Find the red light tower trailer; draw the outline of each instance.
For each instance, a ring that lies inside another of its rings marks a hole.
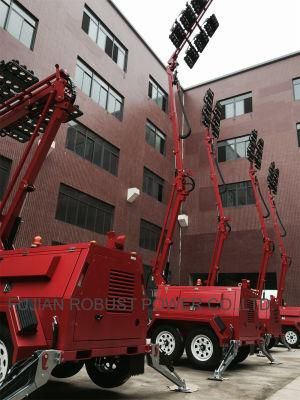
[[[281,319],[281,327],[282,331],[281,340],[290,350],[290,347],[296,348],[300,343],[300,307],[289,307],[283,305],[283,296],[287,272],[292,262],[291,258],[287,254],[283,239],[287,233],[284,227],[278,212],[275,200],[277,194],[279,175],[279,169],[275,167],[275,163],[273,161],[270,165],[267,181],[268,181],[268,198],[273,226],[281,257],[281,268],[278,286],[277,300],[279,307]]]
[[[174,141],[174,152],[176,164],[176,174],[155,258],[153,262],[153,274],[157,289],[153,310],[153,318],[149,327],[149,335],[154,343],[159,344],[161,349],[167,358],[172,361],[179,360],[185,348],[191,362],[198,367],[206,369],[214,369],[220,364],[214,375],[214,379],[222,380],[222,374],[237,354],[240,345],[249,352],[248,346],[260,344],[263,348],[264,341],[260,339],[257,316],[255,308],[258,299],[257,292],[251,289],[248,281],[244,280],[239,287],[189,286],[170,286],[167,282],[168,258],[178,214],[183,203],[194,185],[189,173],[183,167],[181,141],[189,135],[180,135],[174,87],[177,87],[178,95],[181,100],[180,87],[177,77],[177,61],[179,54],[187,42],[190,46],[186,52],[185,60],[191,69],[199,57],[196,47],[201,53],[218,26],[215,16],[210,17],[203,29],[199,24],[211,1],[203,1],[197,2],[192,0],[192,5],[204,2],[205,6],[194,12],[189,4],[180,16],[180,20],[185,30],[177,20],[173,27],[170,37],[175,46],[176,50],[168,62],[167,71],[169,86],[170,117],[172,122]],[[193,43],[189,39],[193,31],[198,26],[200,30]],[[191,181],[193,186],[187,186]],[[183,114],[186,120],[184,109]]]
[[[94,383],[103,388],[111,388],[124,384],[131,376],[143,373],[145,354],[150,365],[178,386],[178,390],[187,391],[185,383],[172,369],[160,366],[158,347],[146,346],[147,310],[143,305],[144,296],[142,260],[134,253],[123,251],[125,237],[109,233],[106,246],[100,246],[93,242],[55,246],[40,246],[40,238],[36,238],[32,248],[14,249],[14,241],[20,221],[20,213],[27,194],[35,190],[34,183],[61,124],[82,115],[78,107],[74,105],[76,97],[75,89],[69,76],[57,66],[54,74],[39,82],[30,72],[16,62],[0,63],[0,136],[9,136],[28,145],[16,169],[0,206],[0,396],[2,400],[20,400],[47,382],[51,375],[61,378],[73,376],[85,365],[89,376]],[[42,132],[40,143],[36,146],[35,141]]]

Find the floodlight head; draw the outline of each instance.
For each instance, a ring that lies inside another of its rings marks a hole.
[[[212,112],[214,95],[213,91],[209,88],[206,92],[206,93],[203,100],[202,117],[202,122],[208,129],[211,123],[211,116]]]
[[[205,8],[208,2],[208,0],[192,0],[191,2],[192,8],[193,6],[194,12],[198,15],[202,14],[201,13]]]
[[[255,159],[256,146],[257,142],[257,131],[255,130],[253,130],[250,135],[248,148],[247,149],[247,157],[249,161],[249,162],[253,163]]]
[[[205,48],[207,45],[209,41],[209,38],[205,31],[202,29],[201,29],[199,34],[195,36],[194,43],[199,52],[202,53]]]
[[[190,46],[187,50],[184,59],[186,63],[189,67],[191,69],[193,68],[195,64],[199,57],[199,53],[198,52],[194,47],[195,46],[191,45]]]
[[[169,37],[172,42],[177,49],[180,48],[181,44],[182,44],[186,37],[186,35],[184,30],[178,21],[175,21],[175,22],[171,30],[171,33]]]
[[[183,10],[179,18],[184,28],[189,32],[197,20],[197,16],[194,12],[191,6],[187,3],[186,8],[187,9]]]
[[[213,117],[211,123],[212,135],[217,139],[219,138],[220,132],[220,126],[222,107],[220,103],[221,102],[217,102],[213,111]]]
[[[260,138],[257,142],[255,156],[255,167],[259,170],[261,169],[261,165],[263,154],[264,144],[264,140]]]
[[[219,23],[215,15],[216,14],[214,14],[209,17],[204,25],[204,28],[209,37],[212,37],[216,31],[219,26]]]

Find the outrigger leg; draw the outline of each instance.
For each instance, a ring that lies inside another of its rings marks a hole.
[[[280,337],[280,339],[284,347],[286,347],[288,352],[294,351],[288,343],[286,339],[285,334],[281,334]]]
[[[54,350],[40,350],[42,351],[37,351],[27,360],[16,363],[10,370],[7,376],[0,386],[0,396],[1,400],[21,400],[28,396],[39,388],[47,383],[51,376],[53,370],[61,361],[61,352]]]
[[[258,357],[264,357],[264,356],[268,358],[270,362],[270,364],[274,364],[277,365],[281,364],[281,362],[277,362],[267,349],[267,346],[269,343],[272,335],[268,334],[265,334],[265,336],[261,338],[259,345],[259,350]]]
[[[223,381],[224,379],[223,374],[234,359],[237,355],[240,344],[240,341],[236,340],[230,340],[230,345],[227,351],[224,356],[220,365],[217,370],[214,371],[214,376],[207,379],[212,380]]]
[[[176,385],[173,387],[169,387],[170,389],[178,392],[189,393],[197,391],[199,389],[196,387],[192,388],[186,386],[185,380],[180,377],[176,372],[174,366],[170,364],[163,360],[163,355],[159,349],[159,345],[155,344],[151,344],[151,352],[147,354],[147,362],[149,366],[158,372],[173,383]]]

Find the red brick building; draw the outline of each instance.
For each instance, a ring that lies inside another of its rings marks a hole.
[[[58,63],[74,77],[78,87],[77,102],[84,113],[77,124],[63,125],[58,134],[53,151],[49,154],[36,182],[37,190],[27,200],[22,215],[23,221],[16,246],[29,245],[33,236],[40,233],[45,244],[96,240],[103,244],[105,231],[112,229],[127,235],[127,249],[138,251],[142,255],[144,264],[149,265],[165,212],[174,169],[172,136],[167,110],[167,77],[162,63],[110,0],[69,1],[53,0],[46,3],[39,0],[0,0],[0,37],[1,59],[18,59],[42,78],[53,72],[54,64]],[[299,54],[295,54],[185,90],[185,103],[192,122],[193,136],[185,142],[185,166],[194,170],[197,187],[183,207],[189,218],[189,227],[177,230],[174,242],[175,256],[171,267],[173,282],[189,283],[199,274],[205,274],[208,269],[216,228],[216,214],[214,197],[210,183],[200,116],[203,95],[209,86],[214,90],[216,98],[222,100],[226,117],[223,121],[219,147],[221,166],[226,182],[232,184],[233,197],[227,199],[226,213],[231,217],[232,232],[225,246],[222,264],[223,280],[234,282],[244,273],[250,277],[258,271],[262,245],[255,208],[248,200],[240,200],[238,192],[244,198],[247,184],[233,185],[248,181],[247,166],[241,148],[252,129],[256,129],[265,141],[265,154],[260,178],[264,183],[269,162],[275,160],[281,170],[278,205],[288,231],[287,248],[294,261],[288,277],[287,299],[292,305],[300,301],[297,290],[300,273],[300,257],[298,245],[300,213],[297,195],[300,189],[297,126],[300,116]],[[10,139],[1,138],[0,151],[0,197],[21,153],[22,145]],[[280,257],[275,253],[269,270],[271,286],[275,286]],[[133,203],[127,201],[129,188],[139,188],[140,194]]]

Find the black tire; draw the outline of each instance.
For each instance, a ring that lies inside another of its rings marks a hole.
[[[97,358],[89,360],[85,363],[87,372],[91,380],[98,386],[102,388],[112,388],[117,387],[122,385],[131,377],[130,366],[130,361],[128,356],[124,356],[120,357],[105,357]]]
[[[69,378],[77,374],[82,368],[84,364],[83,360],[78,362],[66,362],[61,364],[57,366],[53,369],[52,374],[53,377],[62,379]]]
[[[219,365],[221,361],[222,355],[222,349],[220,346],[218,339],[214,333],[210,328],[205,327],[201,327],[194,330],[189,334],[186,340],[186,351],[189,361],[196,367],[200,369],[207,370],[212,370],[216,369]]]
[[[8,329],[4,325],[0,325],[0,383],[4,380],[12,364],[13,347],[10,334]]]
[[[240,363],[244,361],[248,356],[250,352],[250,346],[242,346],[240,347],[239,347],[237,355],[231,363],[231,365],[235,365]]]
[[[179,330],[179,329],[171,325],[161,325],[156,328],[151,335],[151,342],[155,344],[159,344],[160,349],[163,354],[163,359],[168,363],[174,363],[178,361],[181,357],[183,353],[184,349],[184,342]]]
[[[300,342],[300,336],[299,332],[296,328],[292,327],[286,327],[285,326],[284,331],[285,338],[290,347],[295,348],[296,348],[299,346]]]

